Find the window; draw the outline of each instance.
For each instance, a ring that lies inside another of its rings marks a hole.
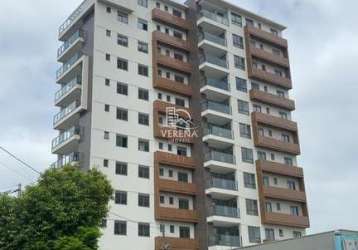
[[[160,198],[160,203],[163,204],[165,203],[165,197],[161,195]]]
[[[100,226],[102,228],[106,228],[107,226],[107,220],[106,219],[102,219]]]
[[[145,237],[150,237],[150,225],[147,223],[138,223],[138,236]]]
[[[148,76],[149,72],[148,74],[148,66],[143,65],[139,64],[138,65],[138,74],[144,76]]]
[[[122,22],[123,23],[128,24],[128,14],[124,13],[125,12],[118,11],[117,13],[118,17],[118,21]]]
[[[231,12],[231,20],[232,24],[236,25],[240,27],[242,27],[242,17],[238,14]]]
[[[164,236],[165,234],[165,225],[164,224],[160,224],[160,231]]]
[[[128,170],[127,172],[128,166],[127,168],[127,163],[121,162],[116,162],[116,166],[115,171],[116,175],[125,175],[126,177]]]
[[[183,33],[180,32],[176,30],[173,31],[173,36],[179,39],[182,39],[183,41]]]
[[[142,42],[143,41],[138,41],[138,46],[137,48],[139,52],[148,53],[148,43]]]
[[[162,168],[160,168],[159,176],[160,174],[160,176],[164,176],[164,169]]]
[[[288,180],[287,183],[288,188],[292,190],[296,190],[296,185],[295,181],[291,180]]]
[[[266,202],[265,204],[266,212],[268,212],[272,213],[272,206],[271,202]]]
[[[278,181],[277,177],[272,178],[274,179],[274,184],[277,185],[278,185]]]
[[[250,125],[241,123],[239,123],[239,127],[240,135],[241,137],[248,138],[250,139],[251,137],[251,130]]]
[[[256,182],[255,175],[253,174],[244,172],[244,185],[247,189],[248,188],[256,189]]]
[[[145,152],[149,152],[149,141],[147,140],[142,139],[138,139],[138,150],[141,151]]]
[[[274,161],[275,159],[275,154],[273,153],[270,154],[271,158],[271,161]]]
[[[159,142],[159,149],[163,150],[164,146],[165,145],[161,142]]]
[[[179,238],[190,238],[190,227],[184,226],[180,226],[179,229]]]
[[[103,162],[103,167],[108,167],[109,163],[108,159],[104,159]]]
[[[187,156],[187,148],[185,147],[178,146],[177,149],[177,155],[186,156]]]
[[[168,151],[170,151],[171,153],[172,149],[172,145],[170,144],[168,144]]]
[[[285,95],[284,91],[278,90],[276,92],[278,96],[283,97],[285,97]]]
[[[241,91],[246,93],[247,91],[247,83],[246,79],[241,79],[243,78],[236,77],[236,86],[237,90]]]
[[[141,178],[149,179],[149,168],[148,166],[140,165],[138,167],[138,177]]]
[[[105,84],[106,86],[110,86],[110,79],[105,78],[107,79],[105,79]]]
[[[272,48],[272,53],[275,55],[280,56],[280,50],[275,48]]]
[[[282,141],[288,143],[290,142],[290,138],[289,135],[285,134],[282,134],[281,137]]]
[[[118,82],[117,83],[117,93],[120,94],[124,95],[128,95],[128,85],[124,83]]]
[[[117,44],[125,47],[128,47],[128,37],[120,34],[117,34]]]
[[[105,104],[104,108],[105,112],[109,112],[110,110],[110,105],[106,104]]]
[[[257,200],[247,199],[246,200],[246,211],[248,215],[258,216],[258,209]]]
[[[254,107],[254,111],[257,112],[261,112],[261,106],[257,104],[254,104],[253,107]]]
[[[296,206],[290,206],[290,209],[291,215],[298,216],[299,216],[299,208]]]
[[[142,19],[138,18],[138,22],[137,25],[138,29],[140,29],[146,31],[148,30],[148,25],[147,21]]]
[[[178,181],[181,182],[188,183],[188,173],[182,172],[178,172]]]
[[[258,151],[257,154],[258,159],[261,160],[266,160],[266,152],[260,151]]]
[[[281,204],[277,202],[276,205],[276,209],[277,211],[281,211]]]
[[[242,147],[241,149],[242,161],[244,162],[253,163],[253,150],[248,148]]]
[[[138,206],[141,207],[150,207],[150,196],[147,194],[138,194]]]
[[[175,228],[174,225],[170,225],[170,233],[174,233],[175,232]]]
[[[169,204],[173,205],[174,203],[174,198],[173,197],[169,197]]]
[[[116,117],[119,120],[128,121],[128,110],[120,108],[117,108]]]
[[[293,231],[293,237],[296,238],[301,238],[302,237],[302,233],[297,231]]]
[[[282,119],[288,119],[288,114],[286,112],[282,111],[280,111],[279,114]]]
[[[156,2],[156,8],[160,8],[161,4],[160,6],[160,2]]]
[[[284,237],[284,234],[282,229],[279,229],[279,235],[280,237]]]
[[[149,126],[149,115],[147,114],[142,113],[138,113],[138,122],[139,124]]]
[[[126,205],[127,203],[127,192],[121,191],[116,191],[115,194],[115,203],[117,204]]]
[[[292,166],[293,164],[293,159],[290,157],[284,157],[284,161],[286,165]]]
[[[148,8],[148,0],[139,0],[137,1],[138,5],[143,7]]]
[[[242,57],[234,55],[234,64],[236,68],[240,69],[245,70],[245,59]]]
[[[139,88],[138,91],[138,99],[144,100],[148,101],[149,99],[149,91],[146,89]]]
[[[117,68],[123,70],[128,71],[128,60],[120,58],[117,58]]]
[[[270,28],[270,32],[275,35],[278,36],[278,31],[272,28]]]
[[[179,199],[179,209],[187,209],[188,211],[189,207],[189,201],[188,199],[180,198]]]
[[[234,34],[232,36],[233,40],[233,44],[234,46],[239,48],[242,49],[244,48],[243,39],[244,38],[238,35]]]
[[[128,146],[128,140],[127,136],[119,135],[117,135],[116,138],[116,146],[121,147],[127,148]]]
[[[178,106],[184,107],[185,105],[185,100],[180,98],[175,98],[175,104]]]
[[[173,170],[171,169],[168,170],[168,175],[169,177],[173,177]]]
[[[249,115],[249,103],[245,101],[241,100],[238,100],[238,109],[239,113],[247,115]]]
[[[107,37],[111,37],[111,30],[106,29],[108,30],[106,30],[106,35]]]
[[[268,176],[263,176],[263,184],[265,187],[269,187],[270,185],[270,180]]]
[[[247,27],[248,26],[252,26],[253,28],[254,24],[254,21],[252,19],[246,18],[245,19]]]
[[[127,233],[127,222],[125,221],[121,221],[115,220],[114,223],[114,234],[117,235],[126,235]]]
[[[104,138],[105,140],[109,140],[110,138],[109,139],[110,135],[108,131],[104,131]]]
[[[265,231],[265,237],[267,241],[274,241],[275,239],[274,229],[268,228],[266,228]]]
[[[173,15],[177,17],[182,18],[182,12],[176,9],[173,9]]]
[[[175,74],[174,79],[175,81],[180,83],[184,83],[184,77],[180,75]]]
[[[106,7],[106,11],[107,13],[111,13],[111,7]]]
[[[256,82],[251,82],[251,89],[256,90],[260,90],[260,85]]]
[[[248,226],[249,240],[250,243],[261,243],[261,240],[260,227]]]
[[[110,61],[110,54],[106,53],[105,56],[106,61]]]

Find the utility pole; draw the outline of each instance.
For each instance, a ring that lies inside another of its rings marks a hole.
[[[18,199],[21,195],[22,189],[22,185],[20,182],[18,185],[18,189],[15,191],[17,191]]]

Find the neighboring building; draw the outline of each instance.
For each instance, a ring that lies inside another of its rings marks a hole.
[[[358,231],[338,230],[334,231],[311,235],[305,236],[301,238],[291,239],[279,241],[272,242],[260,245],[248,247],[241,248],[239,249],[256,250],[358,250]]]
[[[59,131],[59,137],[53,140],[52,152],[58,155],[58,161],[53,165],[76,164],[82,169],[96,168],[106,174],[116,190],[107,220],[103,222],[103,235],[99,246],[104,250],[115,250],[120,246],[128,250],[181,249],[228,249],[260,243],[266,240],[280,240],[304,235],[309,223],[303,173],[303,169],[297,166],[296,156],[300,154],[297,125],[290,117],[296,103],[288,97],[292,87],[287,42],[282,36],[283,26],[224,1],[218,0],[189,1],[184,5],[168,0],[85,0],[71,15],[59,29],[59,39],[63,44],[58,51],[58,61],[64,63],[55,76],[60,89],[56,94],[55,103],[61,110],[54,118],[54,128]]]

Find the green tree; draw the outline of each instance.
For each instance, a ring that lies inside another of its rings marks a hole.
[[[5,195],[0,195],[0,249],[7,250],[93,250],[98,249],[97,243],[100,236],[100,231],[99,227],[102,220],[106,215],[108,211],[108,203],[111,198],[112,192],[111,185],[104,175],[94,169],[86,172],[78,170],[76,168],[68,166],[60,169],[51,169],[42,174],[37,184],[27,188],[20,197],[16,198]]]

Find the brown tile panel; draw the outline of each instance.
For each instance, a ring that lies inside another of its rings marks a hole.
[[[157,183],[159,191],[164,192],[176,193],[188,195],[195,195],[196,193],[196,185],[192,183],[188,183],[170,180],[169,180],[158,178]]]
[[[292,100],[282,97],[254,89],[250,89],[250,99],[254,101],[256,101],[275,106],[292,111],[295,109],[295,102]]]
[[[158,41],[165,44],[181,49],[185,50],[190,52],[191,48],[191,46],[189,42],[188,41],[177,38],[161,32],[159,31],[154,31],[153,34],[153,41]]]
[[[191,64],[190,63],[179,60],[176,59],[169,56],[162,55],[155,51],[154,49],[153,53],[157,53],[156,58],[157,63],[165,67],[168,67],[173,69],[179,71],[186,73],[191,74],[193,69]]]
[[[193,158],[191,157],[182,156],[164,152],[158,151],[157,150],[154,154],[154,159],[155,165],[158,164],[162,164],[175,166],[184,168],[195,169],[195,163]]]
[[[264,124],[264,125],[273,127],[293,132],[297,133],[297,123],[289,120],[263,113],[259,112],[252,112],[252,119],[253,123],[258,124]]]
[[[156,218],[157,220],[168,221],[182,222],[191,223],[197,223],[198,221],[198,215],[196,211],[196,210],[179,209],[175,208],[168,208],[164,207],[156,206],[155,211]]]
[[[275,139],[258,135],[254,137],[254,142],[255,146],[260,147],[266,148],[277,151],[291,154],[295,155],[299,155],[300,153],[300,148],[299,144],[293,143],[289,143],[285,142]]]
[[[155,250],[162,250],[164,245],[170,245],[170,249],[173,250],[198,250],[199,248],[198,241],[193,239],[174,238],[172,237],[156,237],[155,240]]]
[[[267,198],[290,201],[298,202],[302,202],[306,203],[306,195],[304,191],[291,190],[291,189],[286,188],[268,187],[264,186],[263,189],[264,196]]]
[[[189,21],[179,17],[173,15],[168,12],[161,10],[158,8],[154,8],[152,11],[152,18],[153,20],[163,22],[176,27],[178,28],[185,29],[187,30],[191,28],[190,22]]]
[[[250,35],[275,45],[285,48],[289,47],[288,46],[287,40],[281,37],[279,37],[271,33],[251,26],[246,26],[245,28],[245,32]]]
[[[156,88],[163,90],[180,94],[190,97],[192,96],[192,89],[190,85],[188,85],[168,79],[159,77],[158,77],[155,72],[155,76],[153,78],[153,87]]]
[[[263,219],[263,224],[271,224],[276,225],[287,226],[303,228],[308,228],[309,226],[309,220],[308,216],[295,216],[287,214],[279,213],[264,213],[266,214],[262,217]]]
[[[257,171],[259,172],[263,172],[280,175],[286,176],[290,177],[303,178],[303,169],[299,167],[291,166],[284,164],[270,161],[258,160],[256,162]]]
[[[269,63],[273,63],[280,66],[287,68],[290,68],[289,59],[284,57],[280,55],[276,55],[259,48],[255,48],[251,46],[250,47],[249,51],[251,56],[258,58]]]
[[[259,80],[266,82],[285,88],[290,89],[292,88],[292,84],[291,79],[284,77],[279,76],[269,72],[254,68],[251,66],[249,67],[248,65],[248,72],[249,78],[251,78]]]
[[[176,111],[178,115],[184,118],[189,118],[189,115],[186,113],[187,111],[190,115],[191,117],[192,115],[192,111],[188,108],[183,107],[179,106],[166,102],[158,100],[157,100],[153,102],[154,112],[155,113],[161,113],[166,114],[166,109],[175,107],[173,108],[179,109]],[[179,111],[181,110],[185,110],[186,112],[181,112]]]

